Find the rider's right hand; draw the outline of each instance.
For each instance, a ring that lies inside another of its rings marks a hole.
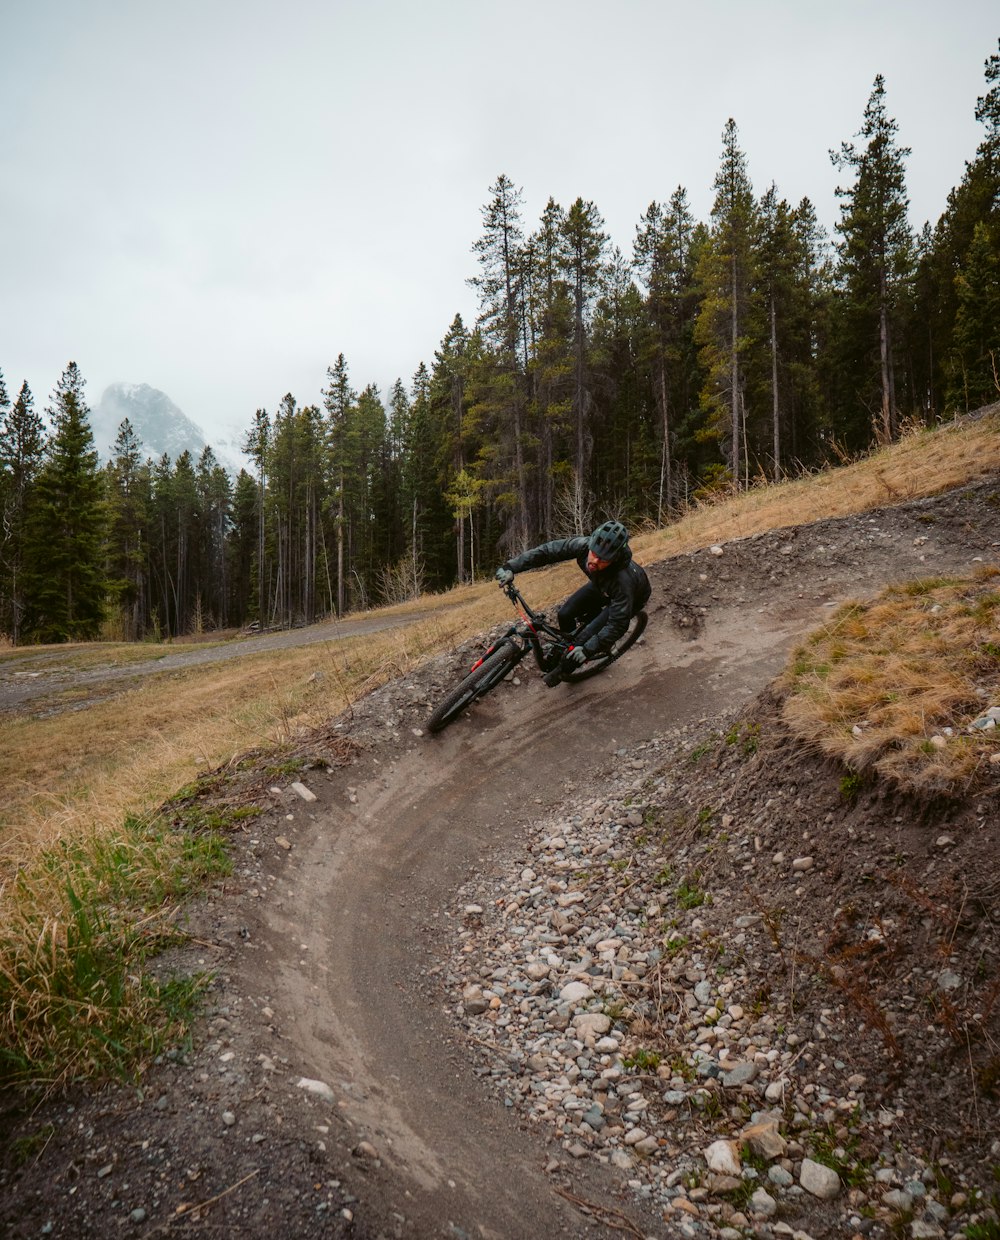
[[[507,567],[501,566],[496,571],[495,575],[496,579],[501,586],[509,585],[514,580],[514,573]]]

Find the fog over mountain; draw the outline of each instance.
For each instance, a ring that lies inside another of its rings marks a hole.
[[[146,384],[116,383],[106,388],[91,415],[91,424],[97,449],[102,462],[109,460],[122,422],[127,417],[141,444],[142,457],[158,460],[165,452],[173,462],[186,449],[196,462],[208,442],[202,429],[178,408],[165,393]],[[238,445],[226,442],[212,442],[211,446],[219,463],[235,476],[244,464]]]

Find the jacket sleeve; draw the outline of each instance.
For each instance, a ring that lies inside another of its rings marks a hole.
[[[623,588],[619,577],[614,583],[609,593],[609,603],[607,619],[601,629],[584,643],[584,649],[588,658],[592,658],[599,654],[609,651],[613,645],[626,632],[632,613],[631,592]]]
[[[516,573],[541,567],[546,565],[576,558],[589,547],[588,538],[581,536],[571,538],[551,541],[540,545],[508,560],[503,566]]]

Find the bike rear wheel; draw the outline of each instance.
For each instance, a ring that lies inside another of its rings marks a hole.
[[[610,651],[590,660],[578,669],[564,674],[564,681],[579,682],[597,675],[618,659],[640,639],[648,622],[648,615],[643,611],[639,611],[631,620],[628,629],[615,643]]]
[[[455,719],[476,701],[486,695],[508,675],[523,657],[523,651],[511,644],[504,644],[484,659],[481,664],[472,671],[432,713],[427,720],[427,730],[432,733],[438,732]]]

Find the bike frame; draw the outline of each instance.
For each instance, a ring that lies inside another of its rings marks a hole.
[[[521,623],[515,622],[497,641],[493,643],[471,667],[469,671],[474,671],[487,658],[505,643],[512,645],[519,651],[519,661],[531,650],[540,671],[545,672],[555,665],[552,659],[547,657],[542,645],[542,636],[549,638],[557,649],[559,657],[572,647],[563,634],[547,620],[543,614],[533,610],[516,586],[511,583],[501,587],[521,616]]]

